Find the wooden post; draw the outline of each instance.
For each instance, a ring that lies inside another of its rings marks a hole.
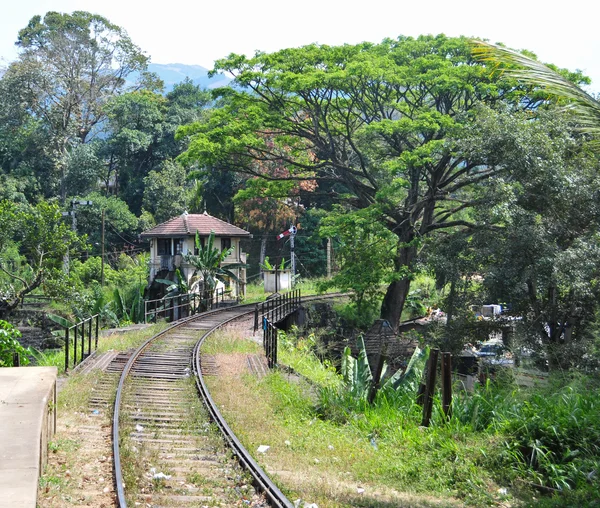
[[[380,383],[383,366],[385,362],[387,354],[387,344],[382,344],[374,376],[372,382],[372,386],[368,398],[368,403],[372,404],[380,387]]]
[[[442,379],[442,406],[446,420],[451,418],[452,391],[451,352],[443,352],[442,357],[441,373]]]
[[[418,390],[416,400],[417,404],[423,407],[424,403],[424,399],[426,387],[426,383],[422,382],[420,382]]]
[[[439,349],[435,348],[436,349],[431,349],[428,364],[427,379],[424,397],[423,413],[423,417],[421,425],[426,427],[429,426],[432,411],[433,401],[433,396],[435,389],[435,385],[437,373],[437,362],[439,353]]]

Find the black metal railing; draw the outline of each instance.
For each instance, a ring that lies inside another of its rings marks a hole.
[[[275,324],[281,321],[298,309],[301,305],[301,294],[300,290],[294,290],[270,299],[256,305],[255,309],[254,324],[255,333],[258,329],[259,321],[262,321],[263,337],[263,346],[267,360],[268,367],[273,368],[277,366],[278,341],[278,330]]]
[[[225,296],[231,293],[231,290],[226,291],[220,288],[207,297],[203,297],[197,293],[189,293],[175,296],[152,300],[146,300],[144,303],[144,323],[155,322],[159,319],[165,319],[169,321],[173,321],[213,309],[221,303],[225,301]]]
[[[269,299],[256,305],[255,311],[254,328],[254,332],[258,331],[259,324],[264,316],[272,323],[277,323],[296,310],[301,306],[301,291],[298,289],[277,296],[277,297]]]
[[[267,360],[268,368],[274,368],[277,364],[278,336],[278,329],[269,321],[267,317],[263,317],[263,345]]]
[[[99,324],[99,315],[97,314],[89,318],[83,320],[70,327],[64,327],[65,349],[65,373],[70,367],[74,368],[92,353],[92,346],[94,351],[98,348]]]

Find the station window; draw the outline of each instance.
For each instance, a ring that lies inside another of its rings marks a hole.
[[[171,239],[158,238],[157,241],[157,255],[161,256],[166,255],[171,255]]]
[[[183,246],[183,239],[177,239],[174,241],[175,245],[175,253],[176,255],[180,255],[182,254]]]

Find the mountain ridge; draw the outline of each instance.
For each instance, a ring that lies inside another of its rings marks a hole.
[[[210,89],[226,86],[233,80],[223,74],[217,74],[212,77],[208,76],[209,69],[199,65],[184,64],[175,62],[166,64],[158,63],[150,63],[146,71],[156,73],[165,85],[165,93],[171,91],[175,85],[184,81],[187,77],[196,85]],[[128,81],[136,81],[139,76],[136,72],[128,77]]]

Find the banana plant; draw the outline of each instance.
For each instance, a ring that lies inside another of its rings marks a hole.
[[[198,232],[196,232],[195,243],[198,254],[188,254],[184,256],[185,261],[194,267],[191,289],[194,290],[202,284],[203,292],[203,299],[209,299],[212,295],[217,285],[218,281],[225,282],[228,278],[236,282],[239,280],[236,274],[232,270],[247,267],[242,263],[231,263],[223,264],[226,258],[234,251],[234,247],[221,251],[214,246],[214,232],[211,231],[203,247]]]
[[[373,376],[368,361],[364,340],[361,335],[358,340],[359,352],[358,358],[352,357],[350,348],[346,347],[343,352],[341,368],[341,372],[345,388],[357,397],[366,399],[371,390],[373,380]]]
[[[345,347],[342,357],[341,372],[345,388],[358,398],[373,401],[375,396],[374,390],[374,377],[369,364],[364,339],[361,335],[358,340],[359,353],[357,358],[352,357],[350,347]],[[421,380],[427,359],[429,355],[429,347],[427,346],[423,349],[416,347],[406,369],[398,371],[387,379],[381,386],[380,390],[398,390],[416,391]],[[385,379],[388,366],[384,363],[379,379]]]

